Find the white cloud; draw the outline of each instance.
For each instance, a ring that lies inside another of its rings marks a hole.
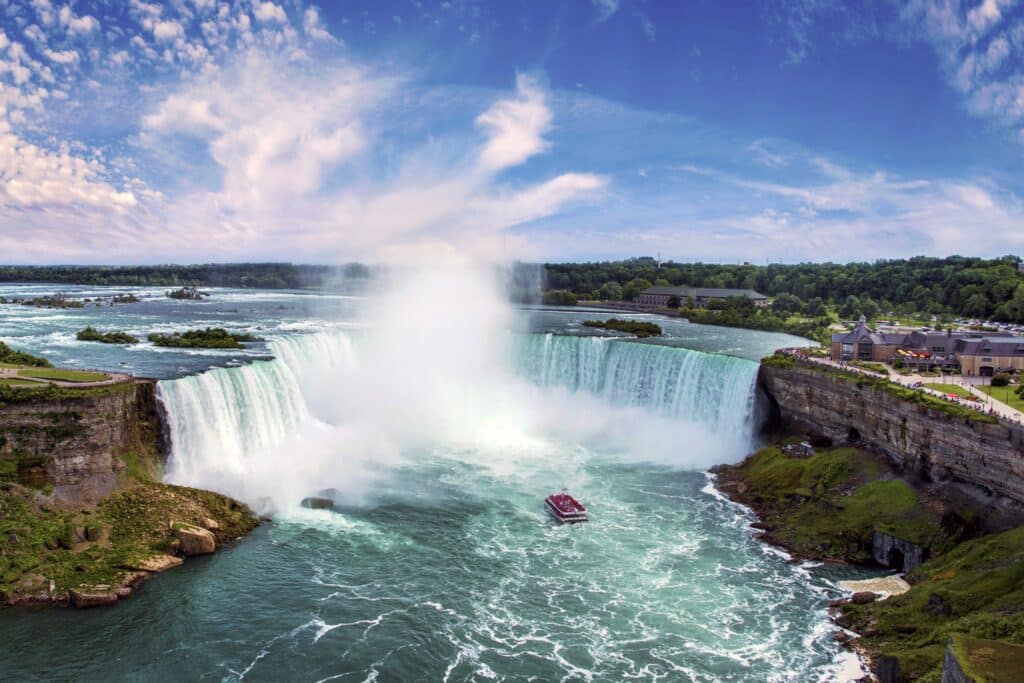
[[[51,2],[48,0],[32,0],[31,4],[36,10],[37,15],[41,23],[46,26],[49,26],[53,24],[55,20],[55,14]]]
[[[771,144],[765,140],[756,140],[747,147],[747,151],[752,152],[755,162],[768,167],[777,168],[787,166],[790,161],[789,156],[771,148]]]
[[[984,0],[967,9],[958,1],[910,0],[900,12],[904,22],[933,47],[950,84],[964,96],[968,111],[979,117],[996,119],[1014,130],[1024,124],[1024,108],[1019,103],[1021,74],[1004,68],[1013,47],[1024,41],[1024,22],[1013,23],[1005,20],[1004,10],[1014,5],[1014,0]]]
[[[257,0],[254,5],[254,15],[256,19],[262,23],[285,23],[287,20],[287,16],[281,6],[269,1],[263,1]]]
[[[215,70],[167,95],[143,120],[144,142],[156,155],[181,146],[176,143],[182,135],[202,141],[220,175],[219,187],[168,198],[166,222],[183,231],[204,229],[204,251],[256,257],[279,257],[283,245],[290,257],[318,261],[357,257],[402,258],[429,251],[451,252],[457,244],[496,257],[507,257],[509,227],[555,214],[567,203],[599,193],[608,181],[590,173],[566,173],[531,185],[507,187],[498,180],[503,170],[521,163],[548,146],[542,136],[551,126],[551,115],[538,82],[519,76],[514,94],[497,98],[476,120],[486,136],[482,143],[467,130],[447,143],[464,148],[461,154],[438,156],[431,144],[388,161],[395,171],[384,178],[374,173],[378,149],[392,150],[388,137],[401,132],[381,128],[388,112],[404,101],[403,80],[386,78],[346,64],[309,73],[287,64],[252,53],[233,67]],[[183,167],[195,168],[195,159],[181,159]]]
[[[96,32],[99,28],[99,22],[93,17],[89,15],[76,16],[70,6],[66,5],[59,10],[58,17],[60,23],[66,30],[69,35],[88,35]]]
[[[49,60],[62,65],[74,64],[78,62],[80,57],[78,52],[74,50],[69,50],[59,51],[46,49],[42,52]]]
[[[547,144],[542,137],[551,127],[551,114],[545,103],[544,94],[539,85],[533,78],[520,74],[517,78],[517,96],[513,99],[501,99],[477,118],[478,125],[488,131],[490,138],[481,156],[482,162],[491,169],[499,169],[519,164],[545,149]]]
[[[24,35],[38,45],[44,45],[46,42],[46,36],[42,29],[37,24],[31,24],[23,30]]]
[[[137,201],[132,193],[117,189],[101,179],[103,169],[99,162],[87,160],[72,154],[66,149],[56,152],[51,152],[23,140],[13,133],[8,123],[0,121],[0,207],[78,206],[83,205],[116,211],[135,206]]]
[[[153,24],[152,31],[154,38],[157,42],[166,42],[173,41],[184,36],[184,29],[182,25],[176,21],[172,20],[157,21]]]
[[[303,29],[306,35],[315,40],[328,41],[334,41],[333,36],[323,27],[320,17],[318,7],[311,6],[306,8],[303,14]]]

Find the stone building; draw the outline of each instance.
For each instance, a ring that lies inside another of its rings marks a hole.
[[[866,319],[862,316],[855,327],[849,332],[833,334],[831,340],[831,356],[833,360],[840,361],[858,360],[863,361],[888,362],[907,341],[908,335],[896,333],[882,333],[876,332],[868,326]]]
[[[692,301],[692,305],[697,308],[706,308],[712,302],[720,302],[733,297],[744,297],[752,300],[757,307],[766,307],[770,301],[768,297],[753,290],[743,289],[661,286],[653,286],[643,291],[637,299],[638,303],[651,306],[666,307],[671,297],[677,297],[682,305],[686,305]]]
[[[1018,372],[1024,370],[1024,338],[1016,337],[1000,337],[992,338],[987,337],[979,339],[957,339],[955,351],[963,375],[991,376],[998,372]]]

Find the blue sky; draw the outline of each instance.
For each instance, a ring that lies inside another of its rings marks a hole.
[[[0,261],[23,263],[130,263],[263,260],[318,262],[442,259],[601,259],[660,253],[664,258],[734,262],[870,259],[916,255],[1024,253],[1024,3],[1019,0],[922,0],[851,3],[801,0],[743,3],[616,0],[303,2],[251,0],[98,1],[0,0]]]

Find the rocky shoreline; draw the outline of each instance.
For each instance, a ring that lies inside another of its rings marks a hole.
[[[952,638],[985,639],[984,652],[993,652],[1005,662],[1015,662],[1024,640],[1024,589],[1019,581],[1020,567],[1024,566],[1024,526],[1001,530],[984,527],[987,510],[951,495],[947,489],[905,480],[884,455],[850,447],[806,449],[802,437],[785,439],[748,456],[741,464],[714,467],[715,484],[721,495],[750,509],[758,520],[752,523],[758,540],[784,549],[794,562],[809,560],[885,569],[886,562],[900,564],[890,570],[904,570],[906,584],[889,586],[855,583],[846,587],[848,594],[825,605],[836,627],[835,640],[865,663],[865,668],[882,683],[921,680],[938,682],[951,657],[964,672],[984,664],[968,659],[975,650],[953,648]]]

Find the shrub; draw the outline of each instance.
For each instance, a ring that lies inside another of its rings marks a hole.
[[[19,365],[25,365],[39,367],[50,367],[49,361],[45,359],[12,349],[4,343],[0,341],[0,363]]]
[[[572,306],[577,305],[577,296],[568,290],[550,290],[545,292],[542,297],[542,304],[549,305]]]
[[[996,373],[991,380],[991,386],[998,387],[1003,387],[1008,386],[1010,382],[1010,376],[1006,373]]]
[[[259,337],[253,335],[241,333],[230,333],[222,328],[206,328],[170,334],[163,334],[153,333],[148,336],[149,341],[157,346],[183,348],[212,348],[235,349],[243,348],[240,342],[262,341]]]
[[[652,336],[660,336],[662,333],[662,328],[658,325],[653,323],[613,318],[604,321],[596,320],[588,320],[583,322],[584,326],[596,328],[608,329],[633,334],[639,337],[644,338]]]
[[[81,341],[94,341],[109,344],[135,344],[139,342],[138,339],[126,333],[118,331],[108,332],[101,332],[90,325],[77,333],[76,338]]]

